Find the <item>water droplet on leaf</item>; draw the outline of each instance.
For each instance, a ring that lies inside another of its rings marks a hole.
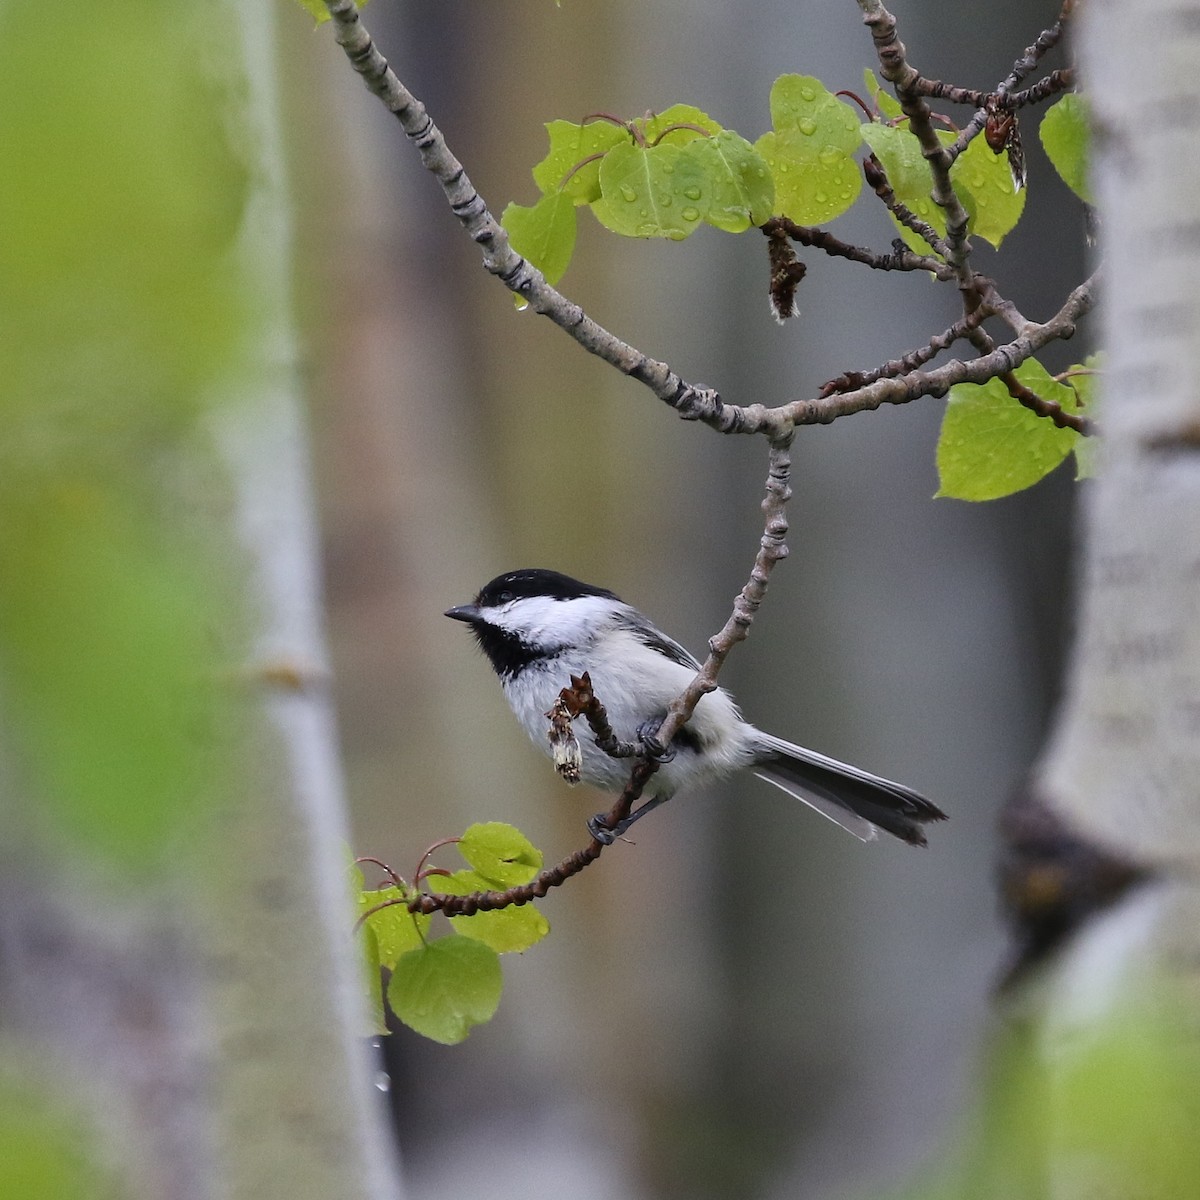
[[[694,200],[699,200],[701,196],[701,188],[694,186],[685,187],[683,194],[689,199]]]
[[[637,192],[632,186],[625,184],[620,186],[620,192],[625,201],[631,203],[635,202],[637,198]]]
[[[700,214],[696,208],[688,206],[681,210],[681,217],[688,222],[694,222],[699,220]]]
[[[816,131],[817,126],[815,121],[810,118],[803,118],[798,121],[798,128],[801,133],[807,136],[813,135]],[[806,98],[811,99],[811,96]]]

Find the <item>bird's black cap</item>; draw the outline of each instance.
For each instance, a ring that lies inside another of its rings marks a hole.
[[[539,568],[524,568],[501,575],[487,583],[477,595],[475,602],[479,608],[495,607],[517,598],[544,597],[559,600],[568,600],[588,596],[596,596],[618,600],[611,591],[587,584],[557,571]]]

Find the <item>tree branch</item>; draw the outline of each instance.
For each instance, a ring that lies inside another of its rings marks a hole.
[[[1052,341],[1065,340],[1073,336],[1078,319],[1091,310],[1097,300],[1098,272],[1072,291],[1062,308],[1044,325],[1031,325],[1014,340],[970,361],[954,360],[929,372],[913,371],[899,378],[882,378],[865,387],[812,400],[797,400],[783,406],[783,410],[796,425],[824,424],[851,413],[874,409],[885,403],[904,404],[924,395],[943,396],[957,383],[985,383],[992,378],[1014,369]]]
[[[583,309],[548,284],[540,271],[512,249],[506,232],[493,216],[422,104],[395,75],[369,35],[352,0],[327,0],[326,5],[334,24],[336,40],[367,87],[397,119],[409,140],[417,147],[423,165],[438,180],[454,215],[481,250],[484,267],[534,310],[564,330],[589,352],[641,383],[686,420],[698,420],[723,433],[742,432],[744,410],[723,403],[717,390],[686,382],[665,363],[652,358],[616,336],[587,315]],[[763,408],[753,419],[756,430],[774,422]]]
[[[917,86],[921,75],[907,62],[905,46],[896,37],[896,20],[879,0],[857,0],[864,14],[864,22],[871,30],[883,77],[892,84],[911,131],[918,139],[933,176],[932,200],[946,213],[946,260],[956,270],[960,289],[966,294],[971,290],[972,282],[968,261],[970,246],[967,234],[969,217],[950,180],[950,171],[954,158],[939,139],[933,125],[931,111]]]
[[[701,698],[716,689],[718,674],[733,647],[748,636],[750,627],[764,598],[773,567],[788,554],[786,539],[788,528],[786,506],[792,495],[790,484],[791,466],[790,448],[792,436],[790,432],[772,439],[768,461],[768,474],[761,506],[764,516],[764,529],[750,576],[735,600],[732,613],[721,630],[710,639],[708,656],[699,672],[682,695],[673,702],[656,736],[663,743],[669,745],[673,737],[691,716]]]
[[[1011,368],[1034,352],[1022,338],[966,364],[956,362],[931,372],[910,371],[901,378],[881,377],[866,386],[829,396],[775,406],[725,404],[716,390],[687,382],[669,367],[615,336],[549,284],[537,269],[512,249],[505,231],[492,215],[418,99],[397,78],[365,29],[353,0],[325,0],[340,45],[370,91],[392,112],[441,186],[453,213],[481,250],[484,267],[536,311],[570,334],[583,348],[645,385],[684,420],[698,420],[723,433],[765,434],[774,444],[788,440],[795,424],[823,423],[886,403],[903,403],[926,394],[940,395],[956,382],[981,381],[989,363],[1008,364],[995,374]],[[884,77],[892,83],[935,177],[933,198],[947,212],[946,263],[899,248],[885,255],[845,243],[817,227],[802,227],[779,216],[766,224],[764,233],[782,227],[795,241],[883,270],[927,270],[942,280],[957,279],[968,315],[979,305],[976,277],[967,264],[966,214],[948,178],[953,154],[937,140],[929,108],[921,97],[921,77],[906,61],[904,47],[895,37],[895,20],[879,0],[857,0],[873,33]],[[1057,318],[1043,326],[1033,326],[1037,348],[1063,333]],[[1019,67],[1052,43],[1047,30],[1019,62],[1008,82],[1020,79]],[[1088,299],[1076,316],[1092,306],[1090,286],[1081,286]]]
[[[422,893],[406,898],[398,897],[393,901],[385,901],[380,907],[401,903],[410,911],[425,914],[441,912],[448,916],[468,916],[478,912],[522,905],[543,897],[552,889],[561,885],[597,860],[607,844],[592,836],[589,843],[554,866],[543,871],[531,882],[500,891],[477,892],[459,896]],[[628,816],[658,766],[654,760],[639,759],[633,769],[629,781],[603,822],[610,828],[617,828]]]
[[[716,689],[718,675],[734,645],[745,639],[765,595],[773,567],[788,554],[786,538],[788,527],[786,506],[792,495],[791,484],[790,434],[772,440],[768,461],[768,474],[763,502],[764,529],[750,577],[734,602],[733,611],[722,629],[710,641],[708,658],[683,693],[671,705],[655,737],[667,746],[691,717],[701,698]],[[428,914],[439,911],[451,917],[523,904],[542,897],[598,859],[606,844],[593,836],[589,843],[526,884],[500,891],[480,892],[462,896],[422,894],[383,902],[383,906],[403,903],[410,911]],[[616,830],[629,815],[659,764],[655,759],[639,757],[627,784],[602,824]],[[579,706],[597,738],[611,744],[600,747],[617,757],[625,757],[628,747],[613,737],[602,704]]]
[[[888,253],[881,253],[843,241],[820,227],[800,225],[783,216],[774,216],[760,228],[769,238],[777,229],[800,244],[821,250],[829,256],[842,258],[884,271],[927,272],[944,281],[955,279],[954,271],[943,262],[931,256],[917,254],[901,244]]]
[[[898,222],[923,239],[936,254],[948,260],[950,252],[949,246],[932,225],[921,219],[896,197],[885,170],[877,156],[872,153],[865,158],[862,165],[865,180],[879,199]],[[937,277],[942,280],[958,278],[954,268],[943,265]]]
[[[926,345],[918,348],[869,372],[847,372],[825,383],[820,392],[821,399],[836,393],[864,387],[882,378],[905,375],[930,361],[956,341],[965,337],[992,314],[988,307],[980,305],[977,309],[961,318],[942,333],[931,338]]]
[[[988,100],[998,98],[1005,107],[1014,108],[1024,104],[1035,103],[1058,90],[1063,90],[1074,85],[1074,70],[1057,71],[1023,92],[1014,91],[1033,69],[1045,54],[1061,40],[1066,22],[1074,10],[1075,0],[1063,0],[1059,15],[1054,24],[1042,32],[1015,63],[1011,72],[998,86],[994,93],[984,94],[978,109],[947,150],[953,161],[983,128],[988,118]]]

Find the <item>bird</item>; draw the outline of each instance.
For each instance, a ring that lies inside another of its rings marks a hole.
[[[672,701],[683,692],[701,666],[696,659],[637,610],[610,591],[546,568],[525,568],[501,574],[483,586],[471,603],[450,608],[444,615],[467,625],[495,672],[514,715],[536,745],[550,755],[548,713],[562,689],[586,672],[618,739],[635,743],[660,763],[647,785],[650,797],[613,830],[598,816],[588,823],[593,835],[607,842],[682,789],[705,785],[744,768],[798,799],[862,841],[874,840],[880,830],[914,846],[927,844],[923,825],[947,818],[942,810],[915,790],[766,733],[745,720],[730,693],[720,687],[701,698],[690,719],[664,748],[654,737]],[[590,739],[582,739],[580,779],[602,790],[621,793],[630,776],[629,760],[612,757]]]

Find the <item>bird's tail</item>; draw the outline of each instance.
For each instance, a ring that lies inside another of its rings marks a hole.
[[[847,764],[762,733],[758,744],[761,754],[753,768],[755,774],[801,800],[861,840],[873,840],[880,829],[913,845],[926,845],[922,824],[945,819],[947,815],[931,802],[913,790]]]

